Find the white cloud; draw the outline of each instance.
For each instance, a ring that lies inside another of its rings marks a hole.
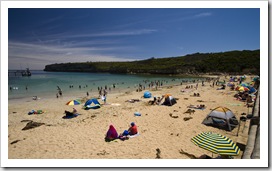
[[[94,61],[92,62],[99,61],[126,61],[137,60],[135,59],[130,59],[117,57],[117,56],[110,53],[110,52],[105,54],[106,51],[118,50],[123,49],[130,49],[127,47],[79,47],[50,45],[46,45],[27,43],[15,42],[9,41],[9,68],[13,69],[17,67],[21,64],[26,66],[32,64],[35,70],[37,66],[39,69],[43,69],[45,65],[50,64],[56,63],[79,62]]]
[[[204,17],[211,16],[213,14],[209,12],[204,12],[202,13],[197,14],[194,16],[195,18]]]
[[[83,38],[90,37],[100,37],[117,36],[130,36],[137,35],[148,34],[158,31],[154,29],[141,29],[139,30],[123,31],[107,32],[98,33],[84,34],[70,34],[65,36],[65,38],[80,38],[85,37]]]

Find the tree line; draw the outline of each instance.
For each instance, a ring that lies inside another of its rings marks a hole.
[[[46,65],[44,71],[79,72],[97,72],[120,73],[137,73],[160,74],[197,74],[208,73],[215,74],[219,73],[240,74],[260,74],[260,50],[244,50],[242,51],[234,51],[211,53],[198,53],[190,54],[183,56],[174,57],[158,58],[153,57],[145,60],[134,61],[128,62],[92,62],[70,63],[65,63]]]

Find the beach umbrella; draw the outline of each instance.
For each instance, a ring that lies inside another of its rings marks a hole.
[[[251,86],[247,83],[242,83],[239,85],[245,87],[249,88]]]
[[[249,91],[249,88],[245,87],[241,87],[237,90],[244,92],[245,91]]]
[[[192,138],[191,141],[196,145],[202,148],[217,154],[224,155],[232,156],[235,155],[239,155],[240,150],[238,146],[229,138],[225,136],[218,134],[210,132],[203,132]]]
[[[68,102],[67,101],[66,105],[77,105],[81,104],[81,102],[77,100],[72,100]]]

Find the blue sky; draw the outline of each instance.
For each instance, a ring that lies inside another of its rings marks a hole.
[[[41,9],[35,8],[10,8],[8,12],[9,62],[9,69],[18,69],[28,67],[32,69],[44,69],[45,65],[56,63],[98,61],[129,61],[146,59],[152,57],[159,58],[164,57],[181,56],[192,53],[221,52],[233,50],[253,50],[260,49],[260,12],[259,8],[254,9],[246,8],[175,8],[154,8],[150,9],[144,8],[125,8],[121,9],[113,8],[88,9],[46,8]]]

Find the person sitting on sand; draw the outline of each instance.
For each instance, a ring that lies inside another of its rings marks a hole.
[[[224,90],[226,86],[225,86],[223,83],[221,88],[217,88],[217,90]]]
[[[234,91],[233,90],[235,89],[235,85],[233,83],[230,87],[230,90]]]
[[[253,101],[252,96],[250,95],[248,95],[246,101],[248,103],[252,103]]]
[[[134,135],[138,133],[137,128],[137,127],[133,121],[131,124],[131,127],[128,129],[129,135]]]
[[[113,125],[110,125],[105,137],[105,141],[110,141],[118,138],[118,134],[116,130]]]
[[[239,93],[237,99],[238,100],[242,101],[246,101],[249,95],[247,94],[249,93]]]
[[[77,114],[77,111],[74,107],[73,110],[73,114]]]
[[[156,103],[157,99],[154,95],[154,99],[149,101],[148,104],[150,105],[154,105]]]
[[[158,105],[160,105],[162,100],[164,96],[160,97],[158,97],[156,102],[154,102]]]

